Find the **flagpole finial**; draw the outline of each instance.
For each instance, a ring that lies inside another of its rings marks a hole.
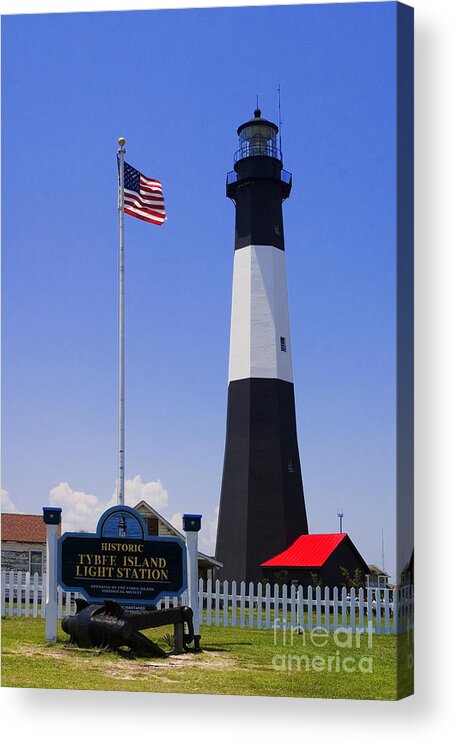
[[[120,137],[118,140],[118,143],[121,148],[123,148],[126,142],[125,138],[124,137]]]

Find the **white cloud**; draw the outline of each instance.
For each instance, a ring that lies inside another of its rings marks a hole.
[[[103,512],[117,503],[115,490],[109,502],[103,502],[95,495],[73,489],[68,482],[61,482],[50,490],[50,505],[62,507],[62,517],[63,529],[67,531],[83,531],[94,532],[99,519]],[[134,506],[143,499],[158,510],[165,508],[168,502],[168,494],[160,480],[143,482],[140,475],[135,475],[132,479],[125,480],[125,505]]]
[[[117,504],[116,491],[114,491],[109,501],[103,502],[95,495],[73,489],[68,482],[61,482],[50,490],[50,505],[61,507],[62,513],[63,529],[67,531],[83,531],[94,532],[100,517],[105,510]],[[144,500],[160,512],[168,506],[168,493],[159,479],[143,483],[141,476],[137,474],[131,479],[125,481],[125,504],[134,507],[139,501]],[[218,517],[218,506],[213,512],[212,518],[203,516],[201,530],[199,536],[199,549],[209,555],[213,555],[215,551]],[[176,512],[169,519],[170,523],[182,533],[182,512]],[[10,506],[14,508],[13,502],[8,500]],[[2,492],[2,506],[3,504],[3,490]],[[15,512],[14,509],[7,512]]]
[[[181,533],[183,532],[182,523],[182,513],[178,512],[175,512],[169,520],[170,523]]]
[[[82,491],[73,490],[68,482],[62,482],[50,490],[50,504],[62,508],[62,521],[64,530],[69,531],[80,531],[82,530],[92,532],[95,530],[99,518],[106,508],[95,495],[89,494]]]
[[[131,479],[125,480],[125,504],[134,507],[139,501],[143,500],[159,511],[167,507],[168,503],[168,493],[159,479],[147,482],[143,482],[141,476],[138,474]],[[117,504],[117,494],[115,489],[107,507],[111,507]]]
[[[8,513],[18,513],[20,512],[15,505],[12,500],[9,494],[6,490],[0,488],[1,500],[1,512]]]

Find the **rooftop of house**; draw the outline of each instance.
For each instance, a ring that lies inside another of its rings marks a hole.
[[[41,515],[22,514],[12,513],[1,513],[1,538],[2,542],[36,543],[42,544],[46,544],[46,526]],[[61,536],[61,525],[59,525],[58,535]]]
[[[261,564],[262,567],[320,567],[325,563],[328,558],[344,539],[348,537],[346,533],[336,534],[318,534],[302,535],[295,540],[287,549],[266,561]]]
[[[369,568],[373,576],[381,576],[390,577],[390,575],[381,568],[374,564],[368,564]]]
[[[180,539],[185,540],[185,536],[171,523],[161,514],[156,510],[146,501],[142,500],[134,506],[134,509],[140,511],[145,511],[149,514],[157,518],[169,528],[171,532]],[[200,566],[209,566],[223,567],[222,563],[216,560],[214,556],[210,556],[198,550],[198,561]]]

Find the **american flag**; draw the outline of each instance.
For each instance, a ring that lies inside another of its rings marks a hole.
[[[148,178],[131,166],[125,162],[124,165],[124,212],[140,219],[158,225],[162,225],[166,218],[165,213],[163,193],[161,182],[157,180]]]

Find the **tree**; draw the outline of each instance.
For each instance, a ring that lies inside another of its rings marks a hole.
[[[347,589],[355,588],[356,590],[364,586],[364,576],[362,570],[357,567],[352,575],[344,566],[340,566],[340,570],[343,582]]]
[[[286,570],[280,570],[278,571],[273,573],[273,578],[275,583],[281,586],[287,583],[288,577],[288,571]]]
[[[310,574],[311,580],[311,584],[313,588],[319,587],[323,588],[322,578],[320,577],[318,572],[311,572]]]

